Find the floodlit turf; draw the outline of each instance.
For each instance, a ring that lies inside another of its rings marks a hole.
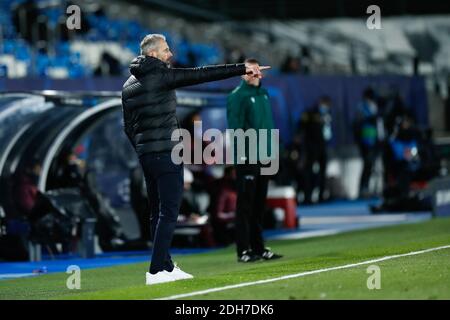
[[[182,269],[193,274],[196,278],[151,286],[145,286],[145,273],[148,267],[146,263],[81,271],[81,290],[70,290],[66,288],[66,280],[69,275],[65,273],[51,274],[28,278],[0,281],[0,299],[152,299],[241,283],[272,278],[314,270],[360,262],[390,255],[396,255],[450,244],[450,219],[442,218],[420,223],[410,224],[353,232],[332,236],[299,240],[275,241],[267,243],[276,251],[286,256],[282,259],[268,262],[256,262],[248,264],[236,263],[233,247],[208,253],[174,257]],[[375,263],[381,269],[381,290],[369,290],[366,285],[369,275],[367,269],[368,265],[310,275],[303,277],[195,296],[186,299],[194,299],[450,299],[450,248],[418,255],[398,258]]]

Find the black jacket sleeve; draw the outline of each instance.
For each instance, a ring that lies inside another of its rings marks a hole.
[[[132,138],[132,134],[130,130],[131,130],[131,125],[130,116],[126,109],[123,106],[123,101],[122,104],[123,120],[122,122],[123,128],[126,135],[133,146],[134,146],[134,142]]]
[[[211,81],[221,80],[235,76],[244,75],[246,70],[244,62],[240,64],[229,64],[209,66],[194,68],[170,68],[164,69],[161,81],[163,86],[170,89],[174,89],[179,87],[188,86]]]

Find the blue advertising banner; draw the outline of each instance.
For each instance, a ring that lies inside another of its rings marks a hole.
[[[446,177],[447,178],[440,178],[433,180],[430,184],[430,189],[432,194],[433,214],[435,217],[439,217],[443,216],[446,217],[450,217],[450,178]]]
[[[281,143],[285,145],[290,144],[293,133],[297,127],[302,113],[316,103],[321,96],[326,95],[330,97],[332,105],[333,127],[333,137],[332,146],[341,146],[353,144],[352,123],[364,90],[368,86],[372,87],[379,96],[385,96],[396,91],[415,116],[418,125],[424,127],[428,126],[428,112],[427,97],[424,79],[418,76],[334,76],[275,75],[263,78],[263,86],[268,89],[272,104],[275,123],[280,132]],[[121,91],[125,78],[105,78],[73,79],[58,80],[44,78],[0,79],[0,92],[38,90],[89,91]],[[184,93],[183,99],[200,99],[194,90],[202,90],[205,99],[211,102],[210,108],[224,108],[226,103],[226,97],[241,81],[239,77],[206,83],[183,89],[184,92],[193,90],[192,97]],[[226,128],[226,115],[225,110],[214,110],[212,114],[204,113],[206,127],[213,126],[219,129]]]

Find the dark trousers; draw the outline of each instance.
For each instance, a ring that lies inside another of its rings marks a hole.
[[[264,250],[263,229],[263,218],[268,187],[268,176],[261,175],[260,170],[261,166],[257,164],[244,164],[236,166],[237,184],[237,191],[238,189],[235,227],[236,233],[236,243],[237,255],[241,256],[243,252],[250,249],[257,254],[262,254]]]
[[[318,146],[315,148],[308,148],[306,152],[305,171],[304,192],[305,190],[305,203],[312,203],[312,194],[315,187],[318,186],[319,188],[319,201],[323,201],[326,182],[327,158],[328,160],[326,149]],[[316,176],[314,172],[314,164],[317,163],[319,170]]]
[[[364,146],[360,146],[360,152],[363,159],[363,168],[360,179],[359,190],[359,197],[367,196],[369,191],[369,183],[372,173],[375,162],[377,158],[380,154],[380,148],[377,146],[370,147]]]
[[[150,205],[151,223],[151,231],[153,246],[151,264],[149,270],[153,274],[163,270],[172,271],[174,266],[169,252],[178,215],[182,198],[184,182],[183,171],[183,164],[177,165],[172,162],[171,157],[171,152],[165,153],[156,153],[146,154],[140,157],[140,160],[144,173]]]

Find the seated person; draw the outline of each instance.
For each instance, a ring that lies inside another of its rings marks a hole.
[[[209,220],[208,214],[200,209],[200,205],[198,199],[198,194],[193,190],[192,185],[194,181],[194,177],[190,169],[184,168],[184,189],[182,201],[180,208],[180,213],[178,217],[177,229],[180,231],[175,231],[175,235],[183,235],[182,228],[198,228],[198,234],[188,236],[188,241],[181,241],[181,239],[175,239],[174,241],[175,245],[211,247],[215,245],[215,244],[212,234],[212,230],[208,220]]]
[[[194,222],[199,221],[200,217],[201,217],[199,205],[196,193],[192,189],[192,183],[194,182],[194,178],[192,172],[188,169],[184,167],[184,189],[181,206],[180,207],[180,213],[178,217],[178,222]]]
[[[218,244],[225,245],[233,243],[235,239],[235,223],[234,225],[237,200],[237,193],[235,184],[236,180],[236,175],[234,167],[230,166],[225,168],[223,177],[217,181],[215,189],[212,196],[212,200],[210,208],[211,222],[213,229],[215,239]]]
[[[37,201],[39,191],[37,185],[38,180],[41,170],[40,164],[36,162],[25,169],[24,173],[20,175],[18,179],[17,191],[17,204],[20,211],[26,216],[30,216],[31,212]]]
[[[413,188],[413,182],[427,182],[433,175],[424,175],[425,164],[423,156],[424,152],[424,145],[421,132],[414,126],[414,122],[410,116],[404,116],[390,138],[387,158],[389,162],[388,182],[385,188],[383,202],[381,206],[372,208],[373,212],[386,211],[422,211],[431,210],[431,206],[430,199],[425,198],[420,194],[423,190]]]
[[[391,174],[394,186],[397,188],[402,196],[407,196],[410,189],[410,184],[417,171],[421,166],[421,161],[419,153],[419,140],[420,134],[418,130],[413,126],[412,119],[408,117],[404,117],[400,123],[398,130],[395,131],[389,141],[390,147],[390,157],[392,164],[392,170]]]

